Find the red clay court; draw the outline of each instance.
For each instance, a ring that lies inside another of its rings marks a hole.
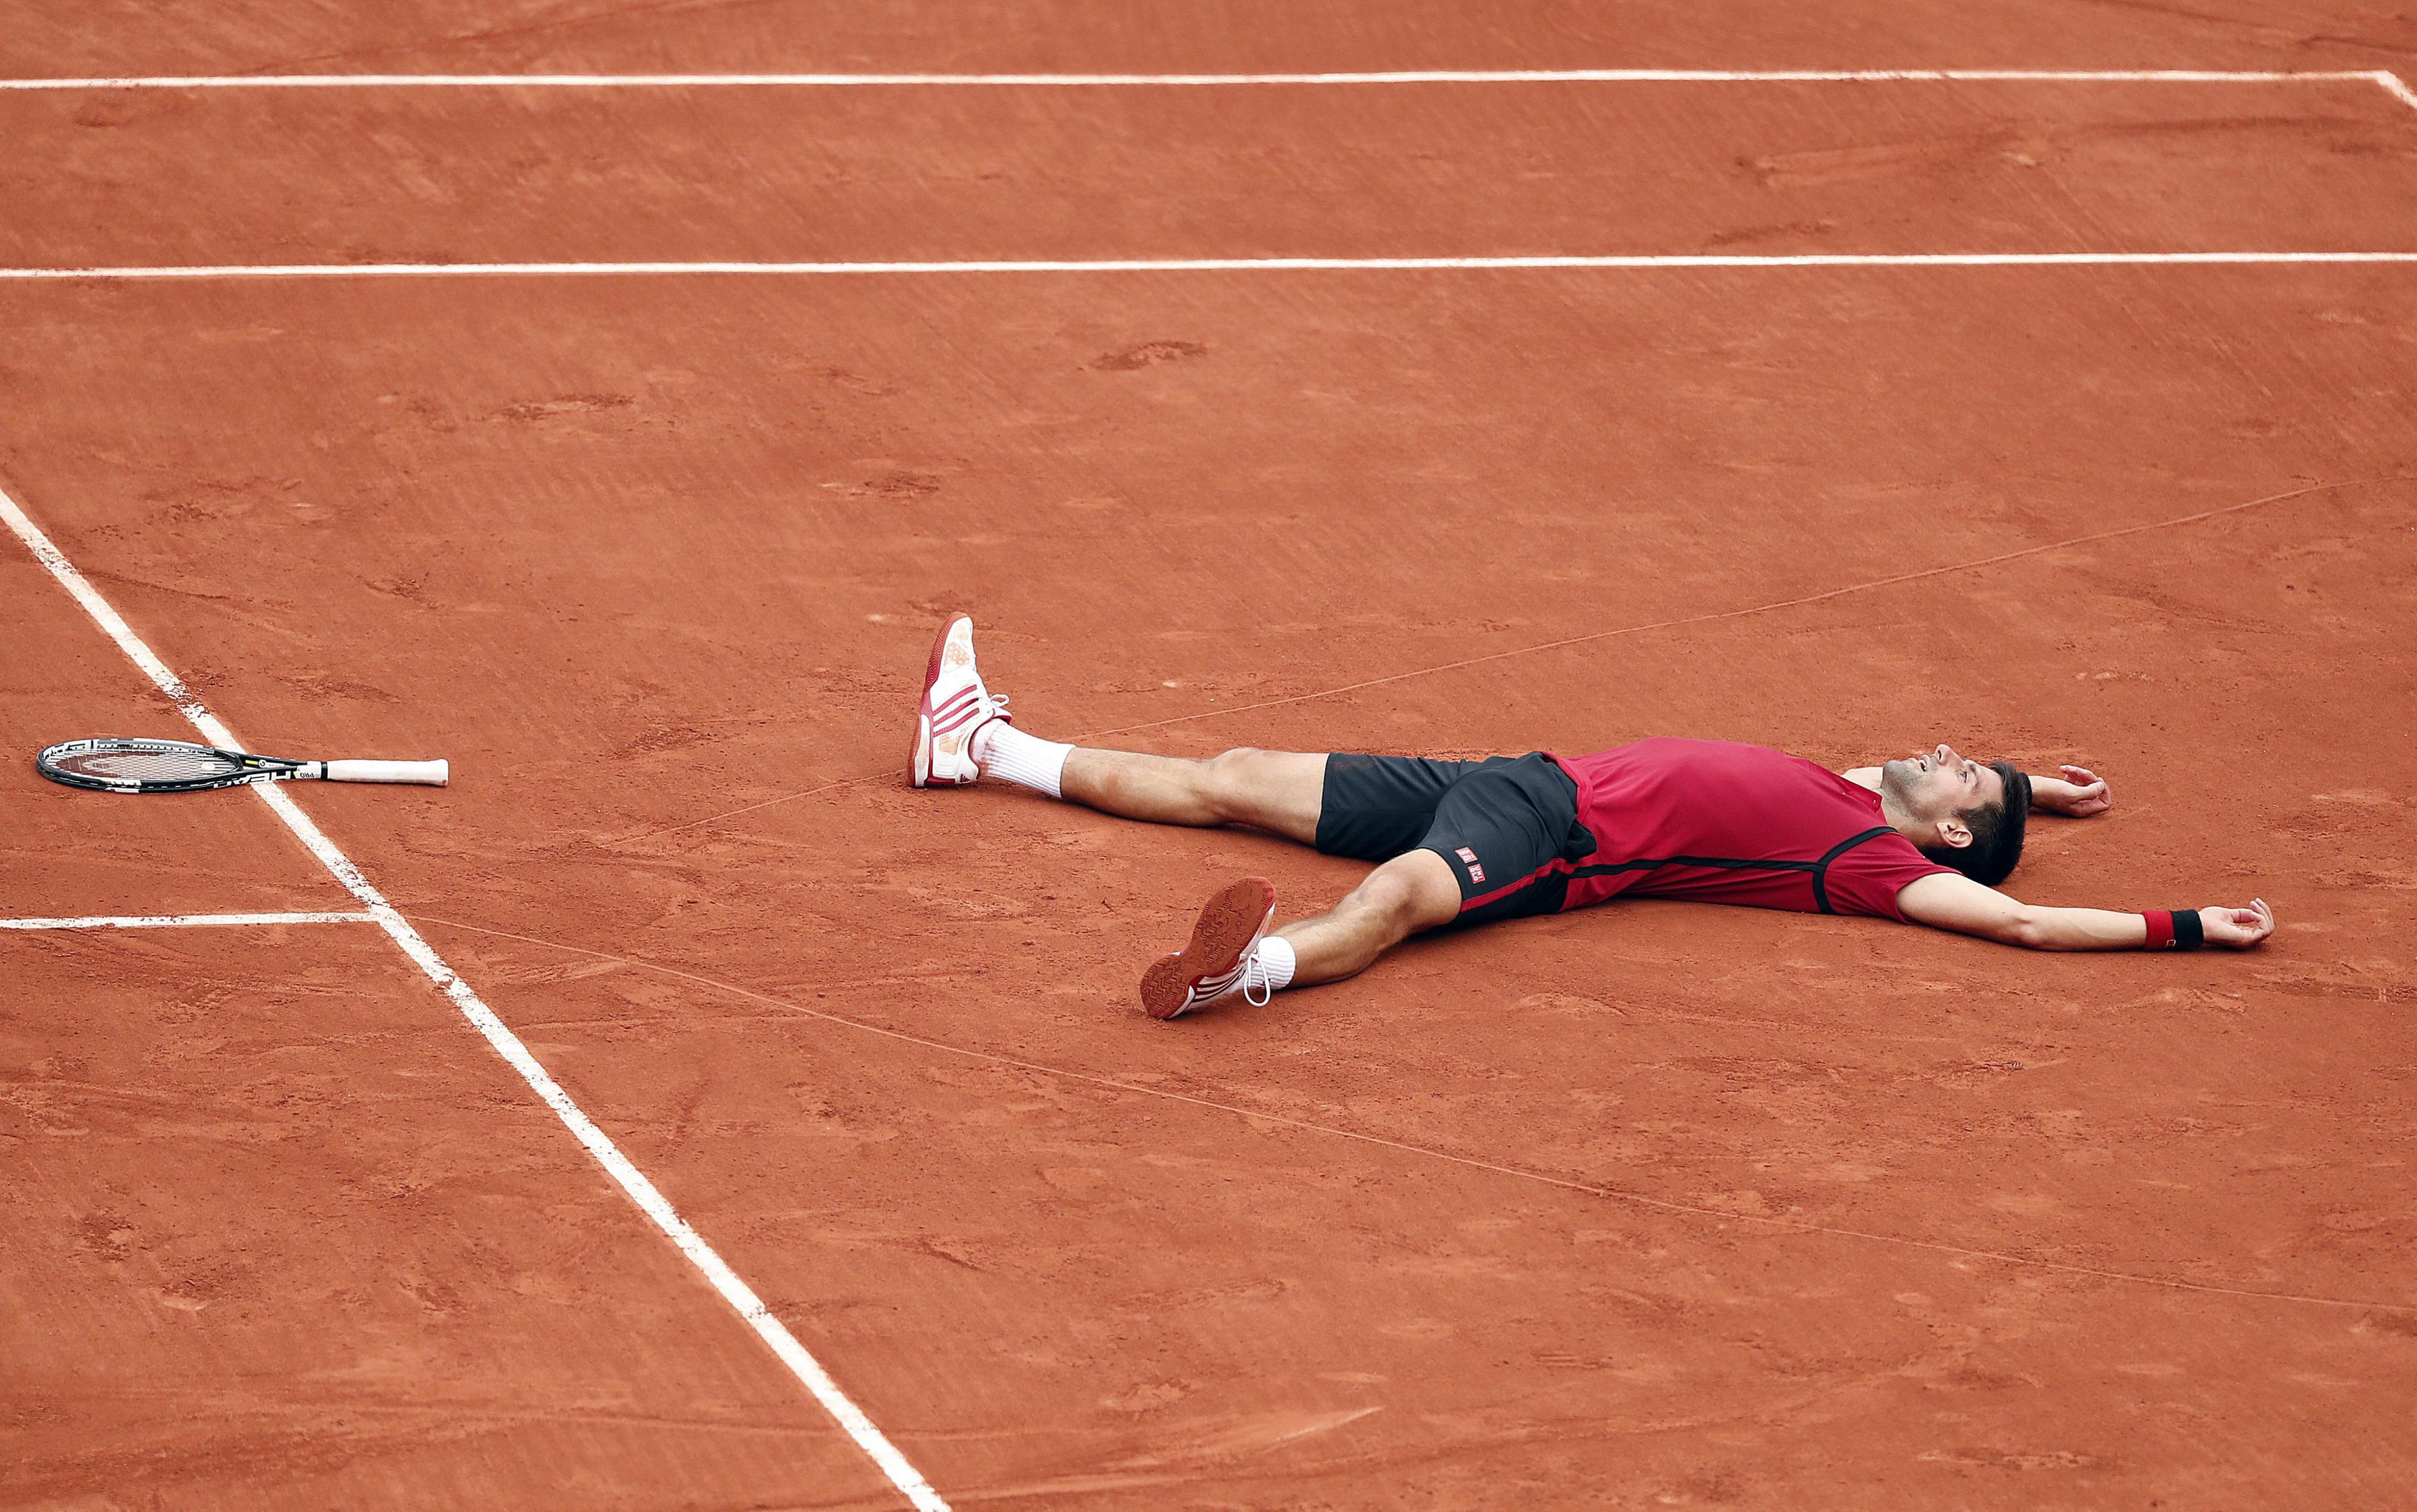
[[[2344,1508],[2417,1503],[2417,1236],[2409,1025],[2417,972],[2417,22],[2385,2],[1767,6],[889,4],[108,8],[29,0],[0,37],[0,1504],[46,1506]],[[1132,981],[1217,885],[1256,871],[1308,913],[1361,869],[1250,834],[1144,828],[1011,791],[910,792],[900,761],[934,625],[962,608],[1032,729],[1157,749],[1590,750],[1659,733],[1751,740],[1847,766],[1933,741],[2110,777],[2112,816],[2033,825],[2019,896],[2122,909],[2273,900],[2282,929],[2255,954],[2046,956],[1872,921],[1637,902],[1425,941],[1352,982],[1163,1025],[1138,1012]],[[31,753],[83,734],[211,737],[255,750],[451,760],[448,791],[304,785],[131,801],[45,784]]]

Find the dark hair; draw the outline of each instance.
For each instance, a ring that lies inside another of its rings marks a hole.
[[[1984,804],[1956,815],[1971,833],[1971,843],[1963,847],[1923,847],[1923,854],[1935,862],[1951,867],[1984,885],[1995,886],[2011,874],[2019,860],[2031,797],[2029,779],[2010,762],[1999,760],[1989,764],[2002,778],[2002,797],[1994,805]]]

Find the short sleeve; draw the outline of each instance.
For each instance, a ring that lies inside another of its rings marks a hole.
[[[1953,870],[1929,859],[1900,834],[1890,833],[1858,845],[1832,859],[1823,877],[1824,886],[1832,912],[1906,921],[1896,900],[1899,890],[1922,877]]]

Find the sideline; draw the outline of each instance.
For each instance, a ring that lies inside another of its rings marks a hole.
[[[1755,83],[1980,82],[2151,83],[2257,83],[2361,82],[2379,84],[2417,107],[2417,98],[2389,70],[2013,69],[2009,68],[1724,70],[1652,68],[1337,71],[1242,74],[1040,73],[356,74],[96,77],[0,80],[0,91],[347,88],[972,87],[1183,87],[1586,83]]]
[[[90,916],[40,918],[0,918],[0,930],[29,930],[243,926],[369,922],[377,922],[376,916],[368,913],[281,913],[179,915]]]

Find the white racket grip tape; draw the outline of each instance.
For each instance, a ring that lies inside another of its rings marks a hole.
[[[324,763],[324,779],[330,781],[377,783],[400,783],[446,786],[449,779],[449,763],[446,761],[416,762],[357,760],[341,760]]]

